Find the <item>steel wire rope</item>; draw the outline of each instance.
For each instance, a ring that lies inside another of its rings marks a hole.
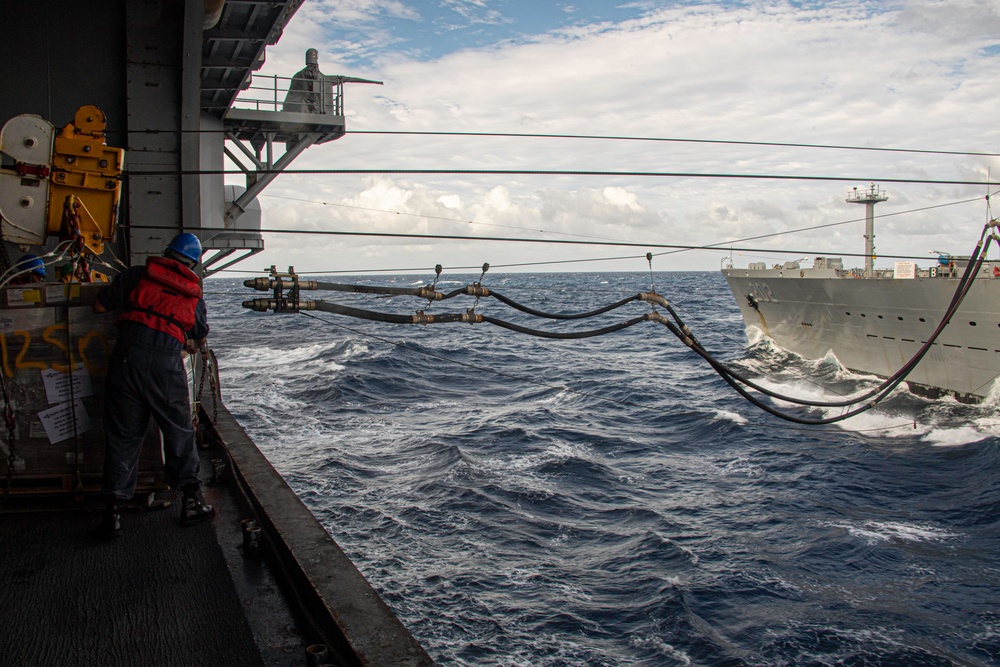
[[[865,221],[863,217],[848,220],[750,237],[704,245],[679,247],[675,250],[653,253],[654,256],[663,256],[676,253],[699,250],[708,250],[716,252],[734,252],[737,248],[721,248],[716,246],[727,245],[776,236],[788,235],[825,228]],[[637,259],[641,259],[644,255],[629,255],[592,258],[582,258],[501,264],[492,264],[493,268],[515,268],[531,266],[541,266]],[[404,268],[366,269],[344,270],[338,269],[303,271],[302,273],[326,275],[373,273],[405,273],[427,271],[426,267],[409,267]],[[981,197],[880,215],[876,217],[883,218],[979,201]],[[820,254],[816,251],[784,251],[776,249],[739,249],[740,252],[803,254],[811,255]],[[220,272],[243,273],[268,273],[266,269],[256,271],[241,269],[224,269]],[[824,252],[824,254],[834,254],[845,256],[864,257],[863,253]],[[452,270],[477,270],[479,266],[459,266],[448,268]],[[489,237],[455,237],[461,239],[472,240],[489,239]],[[909,259],[927,259],[922,257],[905,257]],[[891,255],[881,255],[885,257],[904,257]],[[274,230],[267,233],[281,233]]]
[[[623,171],[593,170],[525,169],[304,169],[286,169],[261,169],[254,172],[257,176],[276,175],[434,175],[453,176],[457,175],[478,176],[550,176],[660,178],[689,178],[832,182],[873,182],[902,184],[945,185],[1000,186],[1000,182],[984,181],[858,176],[830,176],[782,174],[744,174],[717,172]],[[151,170],[123,171],[123,177],[180,176],[246,176],[246,171],[239,169],[171,169],[167,170]]]
[[[845,407],[857,404],[874,396],[876,404],[901,383],[931,347],[958,308],[973,283],[985,257],[992,237],[985,236],[991,227],[987,224],[940,325],[912,359],[879,386],[863,394],[840,401],[817,401],[797,398],[765,388],[717,361],[703,348],[668,302],[665,307],[677,323],[679,329],[667,324],[673,333],[704,358],[722,378],[731,384],[736,381],[771,397],[795,404],[813,407]],[[413,316],[383,313],[319,301],[314,303],[317,309],[358,318],[394,323],[446,323],[468,321],[469,314],[441,314],[428,321],[415,321]],[[547,338],[571,339],[591,337],[614,332],[647,320],[646,316],[601,329],[583,332],[558,333],[532,329],[487,316],[480,316],[482,320],[520,333]],[[588,313],[571,315],[545,313],[525,307],[512,300],[504,298],[500,300],[524,312],[538,316],[556,319],[571,319],[594,316],[642,298],[638,295]],[[324,284],[326,288],[377,294],[407,295],[422,296],[422,288],[384,288],[380,287]],[[468,293],[466,288],[461,288],[445,296],[447,298]],[[691,344],[684,340],[689,337]]]
[[[478,132],[428,131],[350,130],[345,134],[373,135],[455,136],[522,138],[544,138],[632,141],[688,143],[772,147],[849,150],[876,152],[914,153],[923,154],[992,157],[1000,157],[998,153],[940,150],[877,147],[825,144],[815,144],[784,142],[772,142],[737,140],[720,140],[684,138],[607,135],[577,135],[571,134]]]
[[[773,142],[742,140],[733,140],[612,135],[584,135],[553,133],[460,132],[452,131],[402,131],[380,130],[349,130],[344,134],[372,135],[457,136],[511,138],[518,138],[602,140],[660,142],[796,148],[881,152],[990,157],[1000,157],[997,153],[947,150],[880,147],[830,144],[816,144],[789,142]],[[110,128],[105,130],[106,134],[195,134],[229,134],[232,129],[157,129],[129,130]]]
[[[731,243],[738,243],[775,237],[827,228],[865,221],[865,218],[855,218],[855,219],[784,231],[742,238],[730,241],[719,242],[702,246],[696,249],[711,249]],[[980,201],[982,196],[970,199],[962,200],[930,206],[883,214],[875,215],[873,219],[880,219],[930,210]],[[690,251],[687,249],[683,249],[654,253],[654,257]]]
[[[668,248],[673,249],[710,250],[716,252],[747,252],[807,255],[813,253],[802,249],[790,249],[786,250],[774,249],[734,247],[726,248],[707,248],[697,245],[608,241],[595,241],[506,237],[473,237],[457,235],[431,234],[415,234],[380,232],[262,228],[256,231],[264,233],[299,235],[348,236],[371,238],[390,238],[432,240],[448,240],[484,242],[502,242],[589,246],[614,246],[644,248]],[[130,225],[128,229],[175,229],[175,227],[163,225]],[[880,256],[902,259],[917,260],[927,259],[924,255],[917,256],[885,254]],[[865,253],[837,252],[845,257],[865,257]]]
[[[470,224],[527,230],[535,228],[479,222],[472,220],[416,213],[402,212],[314,200],[262,194],[261,196],[332,206],[339,206],[383,213]],[[856,218],[848,220],[789,230],[725,241],[683,249],[654,253],[654,257],[699,249],[714,249],[718,246],[817,230],[859,222],[864,222],[866,218]],[[980,201],[981,197],[883,214],[874,217],[880,219]],[[574,234],[539,229],[538,232],[543,233],[594,239],[616,241],[621,239]],[[602,257],[578,261],[602,261]],[[608,259],[630,259],[633,257],[618,257]],[[521,265],[496,265],[500,267],[522,266]],[[991,194],[985,196],[988,203]],[[575,260],[561,260],[569,263]],[[316,270],[312,273],[322,273]],[[542,263],[530,263],[534,265]]]
[[[454,359],[412,346],[408,342],[395,340],[357,329],[332,320],[327,319],[310,312],[300,311],[300,314],[320,322],[334,326],[357,335],[379,341],[396,347],[400,347],[441,361],[502,377],[558,391],[564,391],[579,396],[625,406],[663,415],[663,408],[636,403],[632,401],[614,398],[574,389],[566,385],[556,385],[533,378],[505,372],[484,366]],[[865,430],[877,431],[906,428],[911,428],[916,420],[908,420],[907,422],[896,425]],[[797,428],[790,423],[782,427],[795,432],[812,433],[814,429]],[[706,417],[699,414],[701,418],[716,422],[730,421],[717,417]]]
[[[297,198],[278,195],[272,195],[261,193],[258,197],[264,197],[309,203],[389,214],[397,216],[415,217],[425,219],[501,228],[529,231],[536,231],[540,233],[600,240],[616,240],[611,238],[555,231],[530,227],[494,223],[480,222],[474,220],[400,211],[361,206],[316,200]]]
[[[808,425],[818,425],[834,423],[857,415],[872,409],[888,396],[905,378],[933,345],[934,341],[949,323],[974,282],[975,277],[982,265],[992,236],[988,236],[984,245],[981,238],[975,259],[970,261],[948,308],[939,325],[917,353],[899,371],[877,388],[862,396],[842,402],[808,402],[780,395],[760,388],[749,382],[742,383],[774,398],[813,407],[845,407],[872,398],[866,405],[838,416],[821,419],[809,419],[797,417],[776,409],[755,398],[740,386],[738,377],[722,364],[714,359],[695,339],[685,343],[707,362],[732,387],[752,404],[777,417],[796,423]],[[669,323],[664,322],[675,336],[684,341],[684,334]]]

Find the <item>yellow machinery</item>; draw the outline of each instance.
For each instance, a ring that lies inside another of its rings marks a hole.
[[[120,201],[124,150],[105,145],[106,116],[98,107],[81,106],[71,123],[58,130],[42,117],[25,114],[10,119],[0,130],[0,149],[4,154],[0,172],[0,241],[22,246],[43,246],[52,235],[62,239],[56,253],[70,261],[69,285],[50,272],[47,282],[15,284],[7,279],[0,280],[0,404],[5,418],[0,427],[0,502],[9,495],[94,491],[100,488],[103,459],[103,385],[108,359],[117,334],[113,317],[95,315],[90,307],[101,286],[88,284],[96,279],[87,258],[102,255],[105,242],[113,239]],[[139,490],[163,488],[162,460],[157,432],[150,428],[140,456]]]
[[[104,251],[104,241],[113,239],[120,201],[124,150],[106,146],[105,139],[106,116],[97,106],[86,105],[79,108],[72,122],[57,131],[47,120],[27,114],[11,118],[0,131],[0,150],[14,163],[0,170],[0,231],[4,240],[23,245],[42,245],[50,235],[75,242],[77,253],[99,255]]]

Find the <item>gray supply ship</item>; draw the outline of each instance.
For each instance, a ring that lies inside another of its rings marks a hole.
[[[808,359],[819,359],[832,352],[843,366],[853,371],[885,377],[892,376],[919,351],[940,324],[968,263],[968,258],[940,255],[935,266],[920,268],[913,261],[897,262],[892,270],[874,270],[874,206],[888,197],[874,184],[868,190],[854,191],[846,201],[866,205],[865,269],[844,269],[842,258],[816,257],[810,267],[795,261],[769,266],[760,261],[738,269],[729,262],[721,269],[737,301],[749,334],[755,328],[783,348]],[[988,396],[1000,371],[1000,262],[988,261],[982,263],[960,308],[906,379],[912,392],[934,398],[949,395],[963,402],[978,403]]]

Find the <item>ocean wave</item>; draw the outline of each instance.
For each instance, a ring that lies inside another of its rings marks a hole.
[[[851,535],[870,545],[896,541],[909,542],[945,542],[962,536],[928,524],[910,524],[901,522],[881,521],[868,520],[867,521],[829,522],[823,524],[830,527],[844,529]]]
[[[210,308],[226,404],[293,488],[438,663],[454,667],[603,665],[989,664],[996,660],[998,617],[982,611],[996,604],[990,582],[1000,567],[994,544],[1000,513],[1000,486],[992,472],[1000,461],[1000,392],[977,406],[918,398],[902,387],[878,407],[831,427],[792,426],[747,404],[696,355],[659,327],[637,327],[602,338],[553,342],[482,326],[405,327],[337,318],[353,330],[298,318],[261,316],[213,294]],[[655,284],[727,363],[775,390],[833,401],[878,385],[878,379],[846,371],[833,356],[806,361],[749,332],[753,344],[732,343],[744,328],[724,281],[718,273],[656,273]],[[487,274],[483,283],[533,306],[590,309],[647,288],[648,274]],[[374,302],[366,295],[352,295],[350,303],[406,310],[413,304],[404,298]],[[786,411],[815,418],[841,412],[781,404]],[[478,273],[437,284],[458,285],[478,279]],[[416,284],[414,276],[396,276],[397,284]]]

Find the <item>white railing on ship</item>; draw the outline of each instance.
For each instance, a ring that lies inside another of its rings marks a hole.
[[[274,75],[254,75],[250,86],[242,92],[233,103],[233,108],[272,112],[294,111],[332,115],[343,115],[342,108],[343,83],[339,77],[326,77],[321,81],[304,80],[313,85],[323,85],[323,93],[311,90],[292,90],[293,78]],[[290,100],[289,93],[296,96]],[[293,105],[297,108],[285,108]]]

